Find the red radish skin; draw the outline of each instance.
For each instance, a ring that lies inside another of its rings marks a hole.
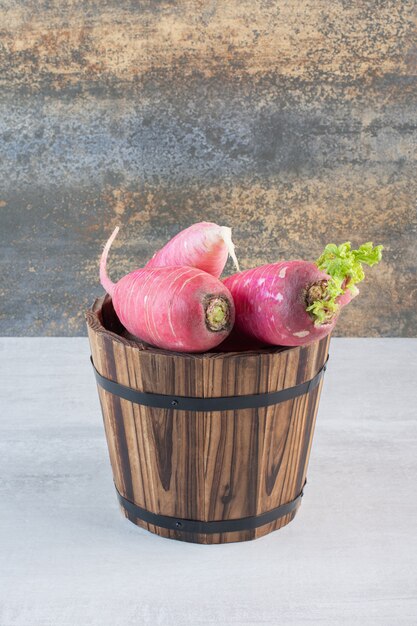
[[[111,295],[114,308],[121,322],[129,332],[146,342],[163,349],[184,352],[202,352],[212,349],[227,337],[234,322],[234,305],[229,290],[216,278],[198,269],[190,267],[167,267],[139,269],[128,274],[116,283],[112,282],[107,275],[106,266],[109,249],[119,229],[117,227],[104,248],[100,263],[100,281],[105,290]]]
[[[150,261],[146,264],[146,268],[166,266],[189,266],[198,268],[216,277],[220,277],[230,253],[238,271],[239,268],[231,236],[231,228],[223,227],[211,222],[203,222],[195,224],[180,232],[167,243],[164,247],[154,254]]]
[[[223,281],[233,296],[236,312],[235,327],[237,331],[259,341],[274,345],[293,346],[304,345],[320,339],[329,334],[336,324],[337,316],[330,322],[316,327],[313,319],[306,310],[306,300],[308,289],[313,285],[331,278],[313,263],[302,261],[287,261],[257,267],[232,275]],[[347,303],[341,301],[340,308]]]

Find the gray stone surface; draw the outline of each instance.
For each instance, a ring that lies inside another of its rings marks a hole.
[[[384,260],[372,273],[357,302],[345,311],[335,332],[342,336],[417,337],[415,298],[417,291],[417,218],[416,207],[417,89],[414,0],[320,1],[232,0],[225,2],[150,0],[2,0],[0,7],[1,40],[0,51],[0,263],[1,289],[0,334],[10,336],[80,336],[86,333],[82,312],[100,292],[97,273],[99,251],[117,223],[123,227],[109,260],[113,278],[139,266],[180,229],[205,219],[232,227],[243,269],[284,258],[316,259],[326,243],[350,241],[356,245],[370,240],[385,246]]]
[[[159,538],[130,524],[119,513],[113,487],[96,390],[88,359],[88,344],[85,338],[1,338],[0,343],[2,385],[0,389],[0,626],[122,626],[139,625],[182,626],[206,624],[243,626],[317,624],[340,625],[415,625],[417,610],[416,468],[417,339],[333,339],[330,365],[326,375],[308,475],[309,481],[301,509],[292,524],[254,542],[216,546],[191,545]]]

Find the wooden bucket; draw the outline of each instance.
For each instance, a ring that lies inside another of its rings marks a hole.
[[[301,501],[330,337],[305,347],[268,349],[257,351],[226,353],[183,354],[160,350],[134,341],[116,318],[110,297],[97,299],[86,315],[93,364],[97,382],[114,481],[122,511],[130,521],[160,536],[198,543],[221,543],[254,539],[286,525],[293,519]]]

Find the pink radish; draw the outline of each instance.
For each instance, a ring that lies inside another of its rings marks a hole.
[[[234,299],[236,310],[235,330],[251,338],[274,345],[293,346],[303,345],[322,338],[333,330],[342,307],[349,303],[359,292],[355,285],[364,278],[362,263],[372,266],[381,259],[382,246],[373,247],[369,241],[357,250],[351,250],[349,242],[338,246],[330,243],[316,263],[302,261],[286,261],[262,266],[239,273],[225,279],[224,283],[229,289]],[[227,343],[233,342],[233,332]]]
[[[227,288],[218,279],[203,271],[190,267],[168,267],[139,269],[128,274],[115,283],[109,279],[106,269],[108,252],[119,230],[117,226],[105,246],[100,261],[100,281],[105,290],[111,295],[114,308],[121,322],[129,332],[146,342],[163,349],[185,352],[202,352],[215,347],[227,337],[234,322],[234,309],[233,300]]]
[[[146,264],[145,268],[167,266],[189,266],[198,268],[217,277],[221,275],[229,254],[233,260],[239,272],[239,267],[232,240],[230,228],[207,222],[200,222],[193,225],[180,232],[167,243],[164,247],[154,254],[150,261]]]

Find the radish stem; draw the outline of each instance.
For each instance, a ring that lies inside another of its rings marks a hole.
[[[209,330],[214,331],[220,331],[230,327],[230,304],[226,298],[221,296],[207,296],[205,304],[205,310],[206,324]]]

